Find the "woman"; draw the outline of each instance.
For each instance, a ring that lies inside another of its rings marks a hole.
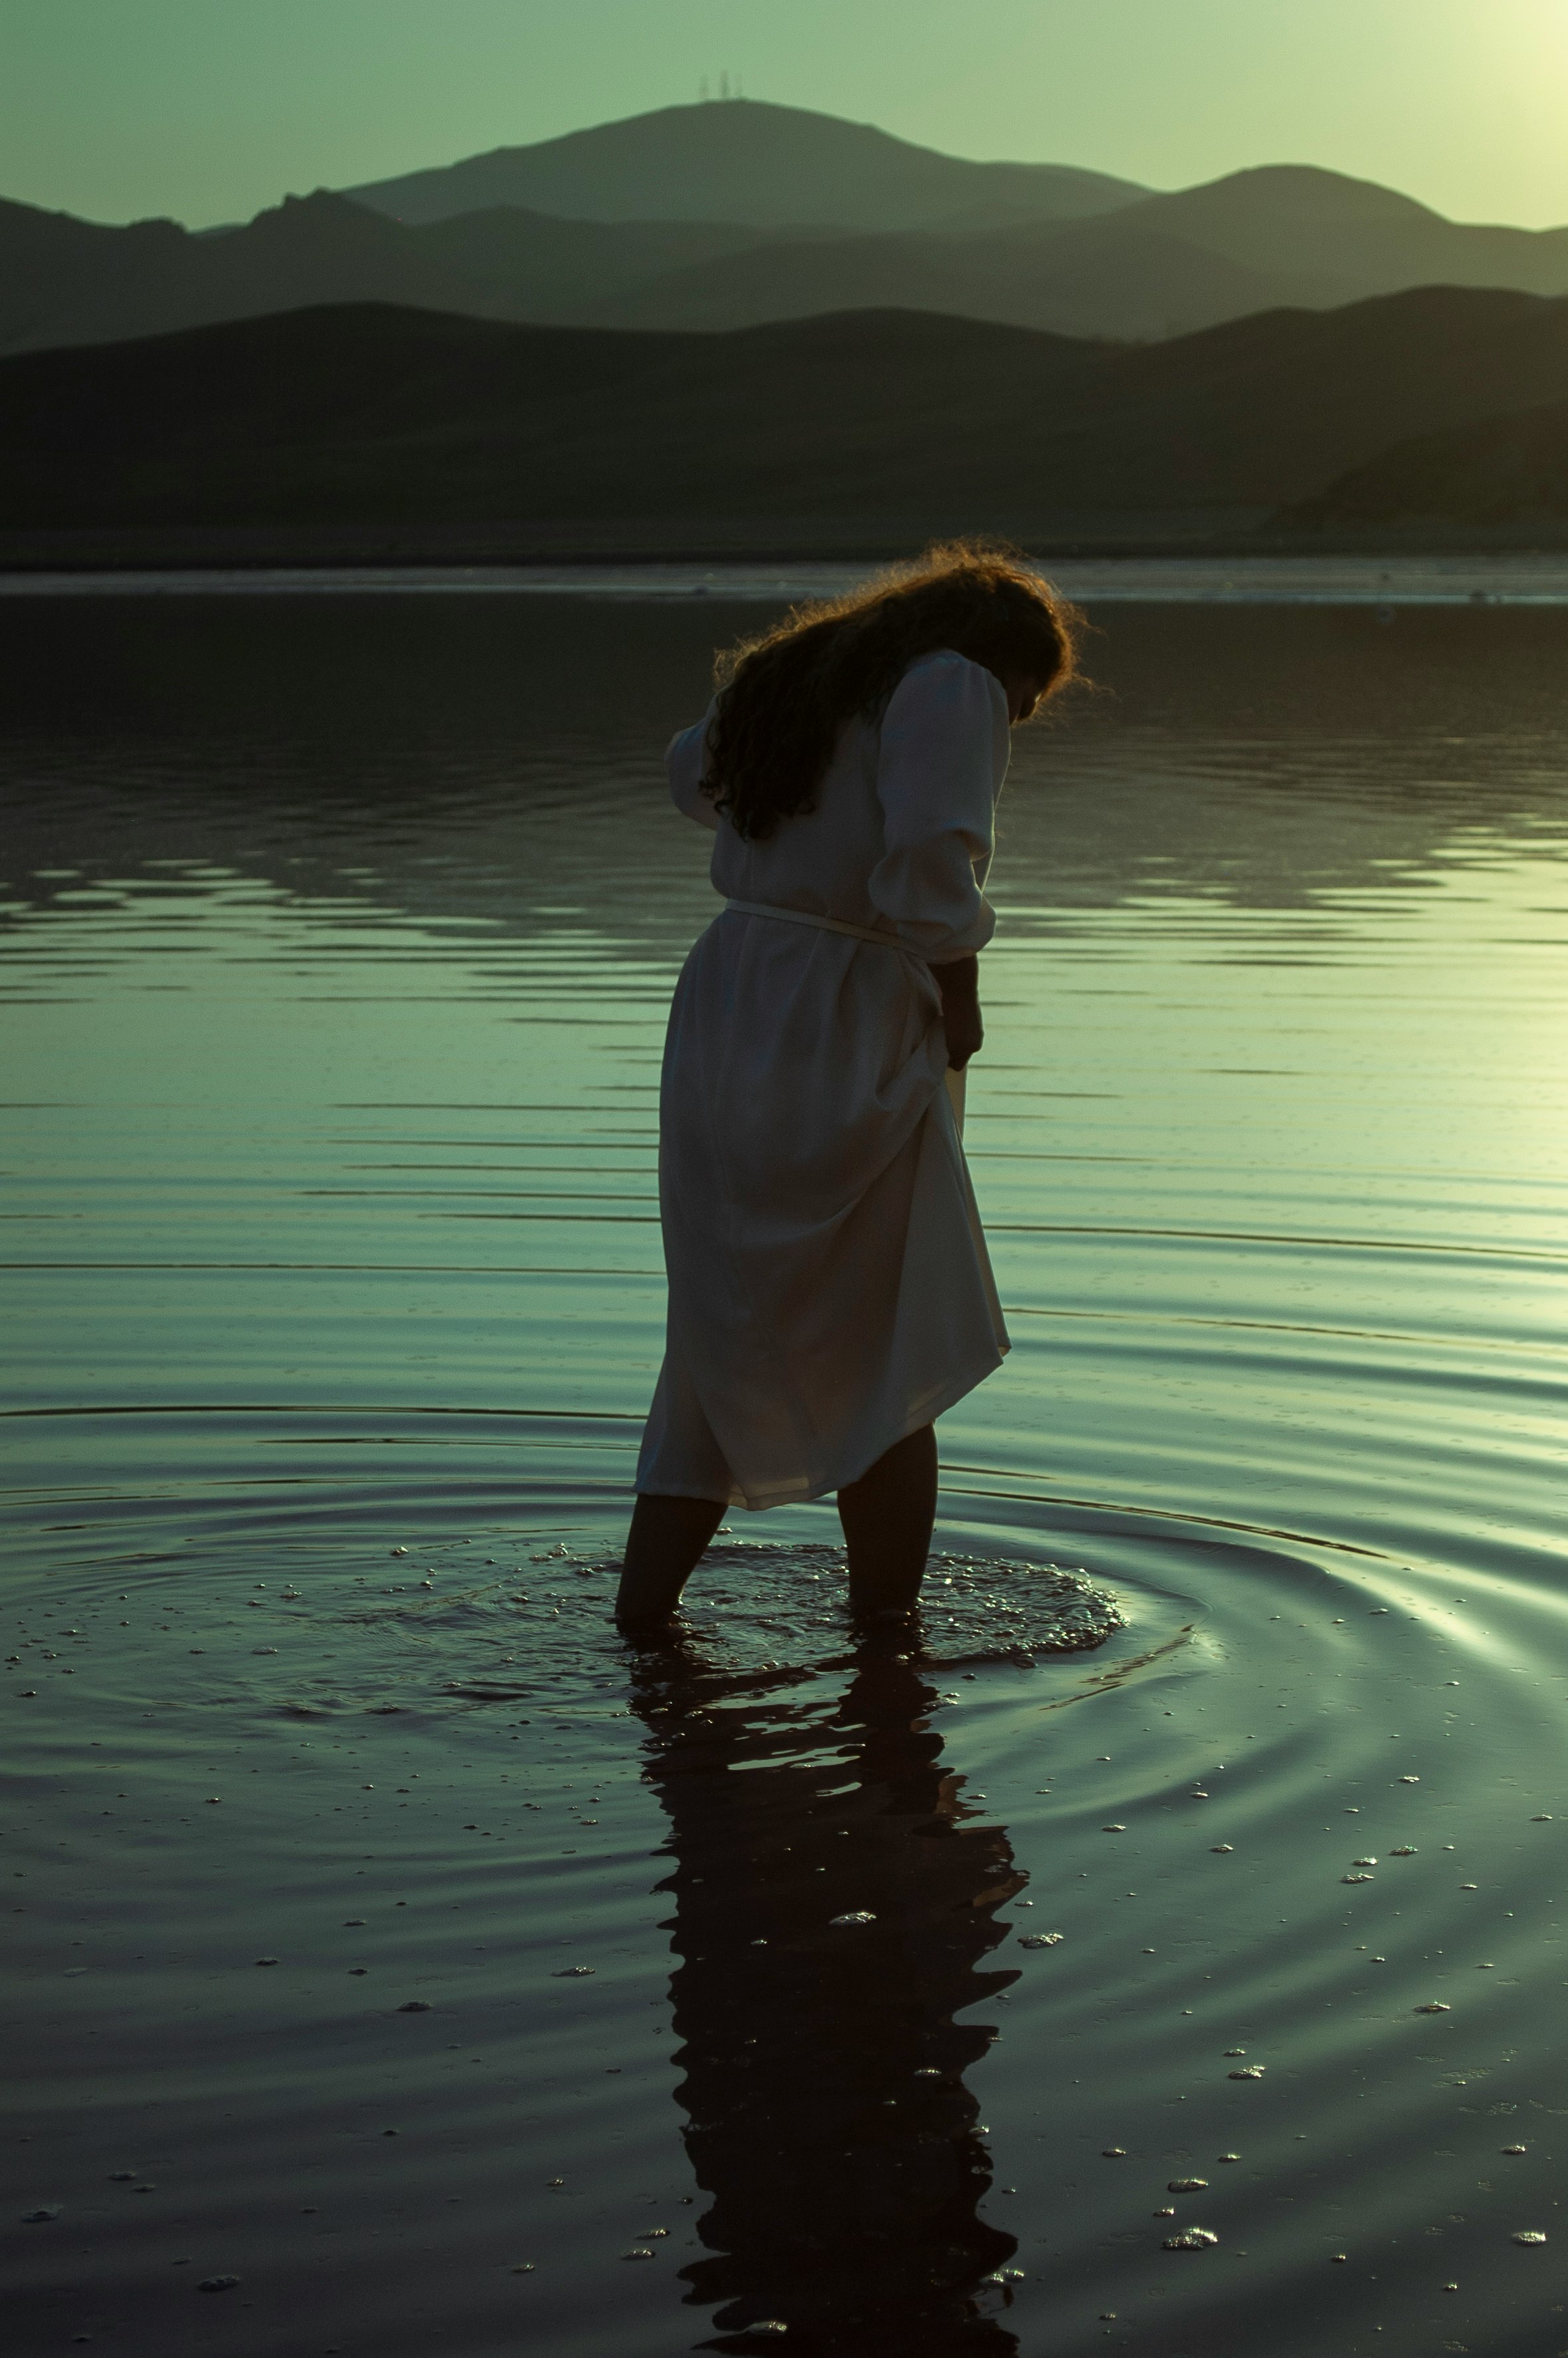
[[[703,722],[675,738],[665,757],[676,806],[716,834],[711,879],[728,903],[689,953],[672,1005],[661,1098],[661,1206],[669,1293],[666,1351],[643,1444],[617,1614],[628,1628],[665,1622],[728,1506],[792,1504],[836,1492],[847,1545],[851,1604],[863,1616],[912,1608],[926,1560],[937,1498],[934,1421],[998,1366],[1008,1344],[946,1081],[982,1044],[977,962],[996,925],[983,891],[1011,729],[1073,678],[1078,616],[1019,559],[1007,551],[958,543],[842,600],[798,611],[719,663],[720,687]]]

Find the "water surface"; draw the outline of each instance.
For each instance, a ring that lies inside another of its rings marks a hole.
[[[1,2265],[19,2348],[166,2353],[822,2352],[1477,2353],[1519,2358],[1568,2347],[1558,2161],[1568,2098],[1559,1940],[1568,1599],[1563,1559],[1568,614],[1548,603],[1097,606],[1099,692],[1062,725],[1022,732],[1003,807],[985,1056],[970,1081],[969,1144],[1015,1351],[942,1427],[944,1574],[924,1647],[856,1650],[838,1614],[830,1509],[734,1518],[672,1654],[634,1656],[607,1625],[611,1558],[661,1340],[654,1132],[663,1011],[684,949],[711,912],[703,840],[663,803],[659,748],[703,703],[710,646],[760,612],[708,597],[38,597],[10,601],[5,729],[5,1646],[14,2071]],[[1051,1564],[1117,1603],[1089,1650],[1033,1651],[1072,1606]]]

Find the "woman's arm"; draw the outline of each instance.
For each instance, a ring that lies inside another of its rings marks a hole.
[[[702,783],[707,755],[707,730],[715,712],[716,699],[710,703],[702,721],[675,735],[665,751],[665,763],[672,800],[678,811],[710,831],[716,831],[720,822],[712,799],[703,792]]]
[[[979,997],[979,956],[969,955],[935,966],[932,970],[940,990],[949,1066],[960,1071],[983,1044],[983,1026]]]
[[[882,813],[885,853],[868,880],[871,902],[895,925],[902,942],[936,968],[971,958],[989,942],[996,921],[980,886],[992,849],[994,798],[1008,759],[1009,733],[1005,695],[994,676],[959,654],[942,651],[910,668],[889,700],[878,732],[877,792]]]

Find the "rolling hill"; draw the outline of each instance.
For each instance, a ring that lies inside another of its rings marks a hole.
[[[151,221],[113,229],[26,206],[0,201],[0,350],[18,351],[103,341],[298,308],[316,301],[383,300],[438,308],[453,308],[453,287],[442,265],[375,214],[331,198],[286,200],[240,230],[213,236],[193,235],[171,221]]]
[[[1115,236],[1108,227],[1105,239],[1031,227],[966,237],[909,233],[774,242],[694,261],[598,297],[580,293],[550,315],[560,323],[719,330],[849,309],[889,308],[926,310],[1072,335],[1141,341],[1173,334],[1292,302],[1308,304],[1320,295],[1319,283],[1283,280],[1155,233]]]
[[[1362,297],[1423,284],[1507,287],[1546,295],[1568,294],[1568,229],[1537,233],[1453,223],[1395,191],[1308,168],[1271,167],[1238,173],[1203,188],[1131,204],[1095,219],[990,231],[772,243],[702,257],[605,297],[584,293],[565,318],[604,324],[723,328],[885,302],[1075,333],[1141,340],[1174,334],[1278,306],[1336,307]]]
[[[949,222],[977,229],[1016,220],[1069,219],[1112,210],[1148,193],[1140,185],[1090,171],[1052,165],[974,162],[912,145],[875,128],[816,112],[743,100],[666,108],[524,147],[500,149],[452,164],[345,189],[342,193],[406,223],[427,222],[503,205],[594,221],[727,221],[756,227],[832,226],[871,231],[903,230]]]
[[[1309,529],[1453,522],[1474,527],[1535,520],[1568,520],[1568,399],[1407,439],[1334,481],[1318,494],[1286,510],[1280,521],[1286,525]]]
[[[1157,345],[1128,349],[921,313],[854,314],[710,335],[519,327],[386,306],[329,307],[93,350],[38,352],[0,360],[0,527],[671,520],[682,527],[735,517],[894,518],[912,534],[974,526],[1025,531],[1061,513],[1248,512],[1295,507],[1397,444],[1562,398],[1568,384],[1568,301],[1465,289],[1421,289],[1332,311],[1273,311]]]

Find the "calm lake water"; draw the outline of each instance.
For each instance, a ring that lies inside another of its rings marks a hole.
[[[710,650],[769,610],[708,599],[23,596],[5,601],[4,1486],[9,2085],[0,2266],[11,2350],[135,2353],[667,2358],[695,2349],[1060,2358],[1106,2347],[1168,2358],[1568,2351],[1568,2136],[1563,1331],[1568,1304],[1568,610],[1556,605],[1097,605],[1098,695],[1015,741],[968,1137],[1015,1350],[942,1427],[944,1573],[924,1650],[855,1653],[838,1614],[832,1508],[733,1519],[673,1654],[637,1656],[607,1621],[612,1553],[662,1339],[654,1120],[664,1009],[684,950],[712,913],[704,838],[666,806],[661,746],[704,703]]]

